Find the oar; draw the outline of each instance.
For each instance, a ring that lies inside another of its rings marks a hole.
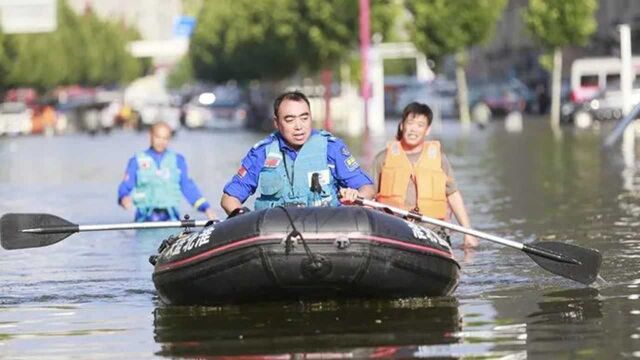
[[[205,226],[209,221],[205,220],[195,220],[189,219],[178,221],[110,224],[90,225],[78,225],[57,216],[48,214],[18,213],[4,214],[0,219],[0,244],[7,250],[48,246],[58,242],[77,232],[112,230],[141,229],[176,228],[199,227]]]
[[[559,242],[535,242],[531,244],[525,244],[503,238],[443,221],[424,216],[420,214],[373,201],[364,199],[359,197],[355,203],[388,212],[407,218],[447,228],[459,232],[471,235],[523,251],[539,265],[547,271],[587,285],[593,283],[597,278],[602,258],[600,253],[596,250]]]

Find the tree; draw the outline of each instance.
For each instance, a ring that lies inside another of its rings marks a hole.
[[[114,23],[99,19],[88,9],[83,16],[76,15],[64,0],[60,0],[57,5],[58,27],[54,32],[37,34],[9,34],[4,36],[0,53],[0,87],[4,88],[24,86],[33,87],[43,90],[48,90],[61,85],[79,84],[88,85],[104,85],[130,81],[144,72],[143,61],[134,58],[127,52],[125,47],[128,42],[139,36],[136,32]]]
[[[529,0],[528,6],[523,13],[523,19],[533,38],[543,46],[547,54],[553,53],[552,94],[551,117],[552,126],[558,127],[560,119],[560,94],[562,63],[562,48],[571,45],[585,45],[597,26],[594,14],[598,6],[597,0]]]
[[[219,0],[215,2],[205,2],[197,19],[197,25],[190,46],[190,55],[194,72],[198,78],[211,81],[225,81],[231,79],[255,79],[276,78],[287,75],[296,67],[302,54],[295,52],[295,23],[300,20],[289,11],[289,0]]]
[[[310,0],[306,1],[288,0],[220,0],[215,2],[204,2],[198,17],[196,29],[191,43],[190,54],[194,72],[197,78],[214,81],[261,79],[280,79],[301,70],[313,73],[322,68],[331,66],[347,57],[357,44],[358,10],[357,2],[338,0]],[[390,18],[396,14],[393,10],[394,0],[374,0],[374,11],[380,17],[374,21],[374,31],[386,32],[392,23]]]
[[[9,64],[8,60],[6,56],[5,45],[5,37],[0,28],[0,79],[5,78],[6,78],[9,68]],[[0,92],[4,90],[2,82],[0,80]]]
[[[463,126],[467,127],[470,122],[466,79],[464,67],[467,61],[467,48],[488,41],[493,35],[495,24],[502,15],[506,0],[406,0],[407,7],[413,17],[410,29],[413,41],[418,48],[428,56],[438,60],[448,55],[455,55],[456,65],[456,77],[458,88],[458,98],[460,117]]]

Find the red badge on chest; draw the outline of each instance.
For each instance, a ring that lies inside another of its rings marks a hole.
[[[280,159],[275,157],[269,157],[265,159],[264,167],[273,168],[274,168],[278,166],[280,162]]]

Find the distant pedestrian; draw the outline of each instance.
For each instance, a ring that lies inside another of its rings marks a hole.
[[[136,207],[135,222],[176,220],[180,219],[179,209],[181,199],[183,195],[195,209],[205,213],[208,219],[215,219],[215,215],[210,206],[188,174],[186,162],[182,155],[167,149],[173,133],[170,127],[166,122],[157,122],[150,129],[150,147],[146,150],[138,152],[129,160],[124,178],[118,189],[118,203],[127,210]]]
[[[548,93],[546,87],[542,84],[538,84],[535,89],[537,104],[538,102],[538,108],[539,114],[543,114],[547,113],[550,101]]]

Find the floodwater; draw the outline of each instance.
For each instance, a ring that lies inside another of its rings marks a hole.
[[[602,151],[600,145],[606,130],[564,128],[556,137],[542,119],[527,119],[522,133],[508,133],[499,121],[482,130],[473,128],[466,136],[454,122],[435,128],[434,135],[443,141],[476,229],[522,242],[554,240],[597,249],[603,253],[602,279],[589,288],[546,272],[521,252],[483,240],[475,253],[465,255],[459,247],[461,236],[454,237],[455,253],[462,266],[462,281],[453,296],[430,299],[304,302],[215,307],[169,307],[158,301],[151,279],[152,266],[146,261],[160,243],[163,234],[122,231],[76,234],[52,246],[26,250],[0,251],[0,359],[86,359],[225,358],[236,356],[245,358],[298,359],[383,357],[544,359],[557,358],[640,358],[640,174],[633,168],[626,168],[619,150]],[[147,135],[117,131],[107,136],[70,135],[59,137],[0,138],[0,212],[49,212],[80,224],[129,222],[134,215],[116,206],[116,191],[127,160],[134,151],[147,146]],[[217,133],[183,131],[176,138],[172,147],[186,155],[191,174],[209,200],[217,205],[222,186],[237,169],[242,155],[263,135],[236,131]],[[352,144],[353,153],[368,153],[381,147],[384,139],[376,139],[366,152]],[[202,219],[185,205],[183,211]],[[387,135],[393,136],[393,124],[389,124]]]

